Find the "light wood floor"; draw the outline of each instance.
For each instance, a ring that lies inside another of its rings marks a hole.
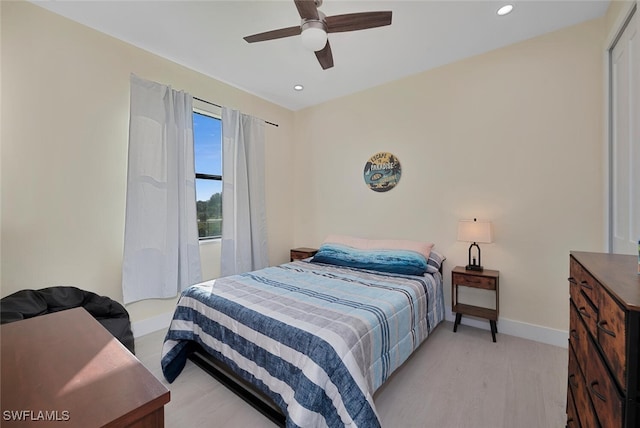
[[[566,349],[501,334],[497,334],[497,343],[492,343],[490,332],[462,325],[453,334],[451,322],[443,322],[414,354],[388,381],[375,395],[375,402],[383,427],[392,428],[432,427],[437,428],[543,428],[564,427],[566,420],[565,409],[567,374],[567,353]],[[159,361],[165,332],[160,331],[136,339],[136,353],[141,362],[171,390],[171,400],[165,408],[165,423],[168,428],[215,427],[275,427],[271,422],[199,368],[189,361],[181,375],[171,384],[167,384],[162,375]]]

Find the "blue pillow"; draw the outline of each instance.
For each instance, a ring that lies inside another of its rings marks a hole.
[[[417,252],[407,250],[373,249],[363,250],[337,244],[323,244],[310,262],[321,263],[377,271],[391,273],[411,275],[423,275],[427,270],[427,261],[423,255]]]

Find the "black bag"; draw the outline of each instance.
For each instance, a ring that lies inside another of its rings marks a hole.
[[[36,290],[22,290],[0,299],[0,324],[8,323],[78,307],[82,307],[86,310],[129,350],[135,354],[134,340],[130,324],[129,314],[121,304],[107,297],[103,296],[71,286],[57,286]]]

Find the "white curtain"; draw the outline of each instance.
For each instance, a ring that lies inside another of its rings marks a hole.
[[[264,121],[228,108],[223,108],[222,117],[223,151],[222,233],[221,254],[221,274],[225,276],[268,267],[266,217],[264,189],[264,153],[265,149],[264,136]]]
[[[201,281],[201,273],[196,212],[192,110],[192,96],[184,92],[175,91],[171,87],[142,79],[132,74],[131,82],[128,167],[124,251],[122,281],[124,304],[144,299],[173,297],[188,286]]]

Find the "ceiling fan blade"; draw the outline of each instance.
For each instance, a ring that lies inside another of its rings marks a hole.
[[[319,19],[318,10],[316,4],[314,0],[294,0],[297,9],[301,18],[304,19],[312,19],[316,20]]]
[[[321,66],[325,70],[334,66],[333,58],[331,48],[328,40],[325,46],[322,50],[314,52]]]
[[[330,16],[326,17],[327,33],[354,31],[390,25],[392,20],[392,11],[383,11],[381,12],[364,12]]]
[[[250,43],[258,42],[276,39],[299,35],[301,34],[301,29],[299,25],[294,27],[288,27],[256,34],[244,37],[244,40]]]

